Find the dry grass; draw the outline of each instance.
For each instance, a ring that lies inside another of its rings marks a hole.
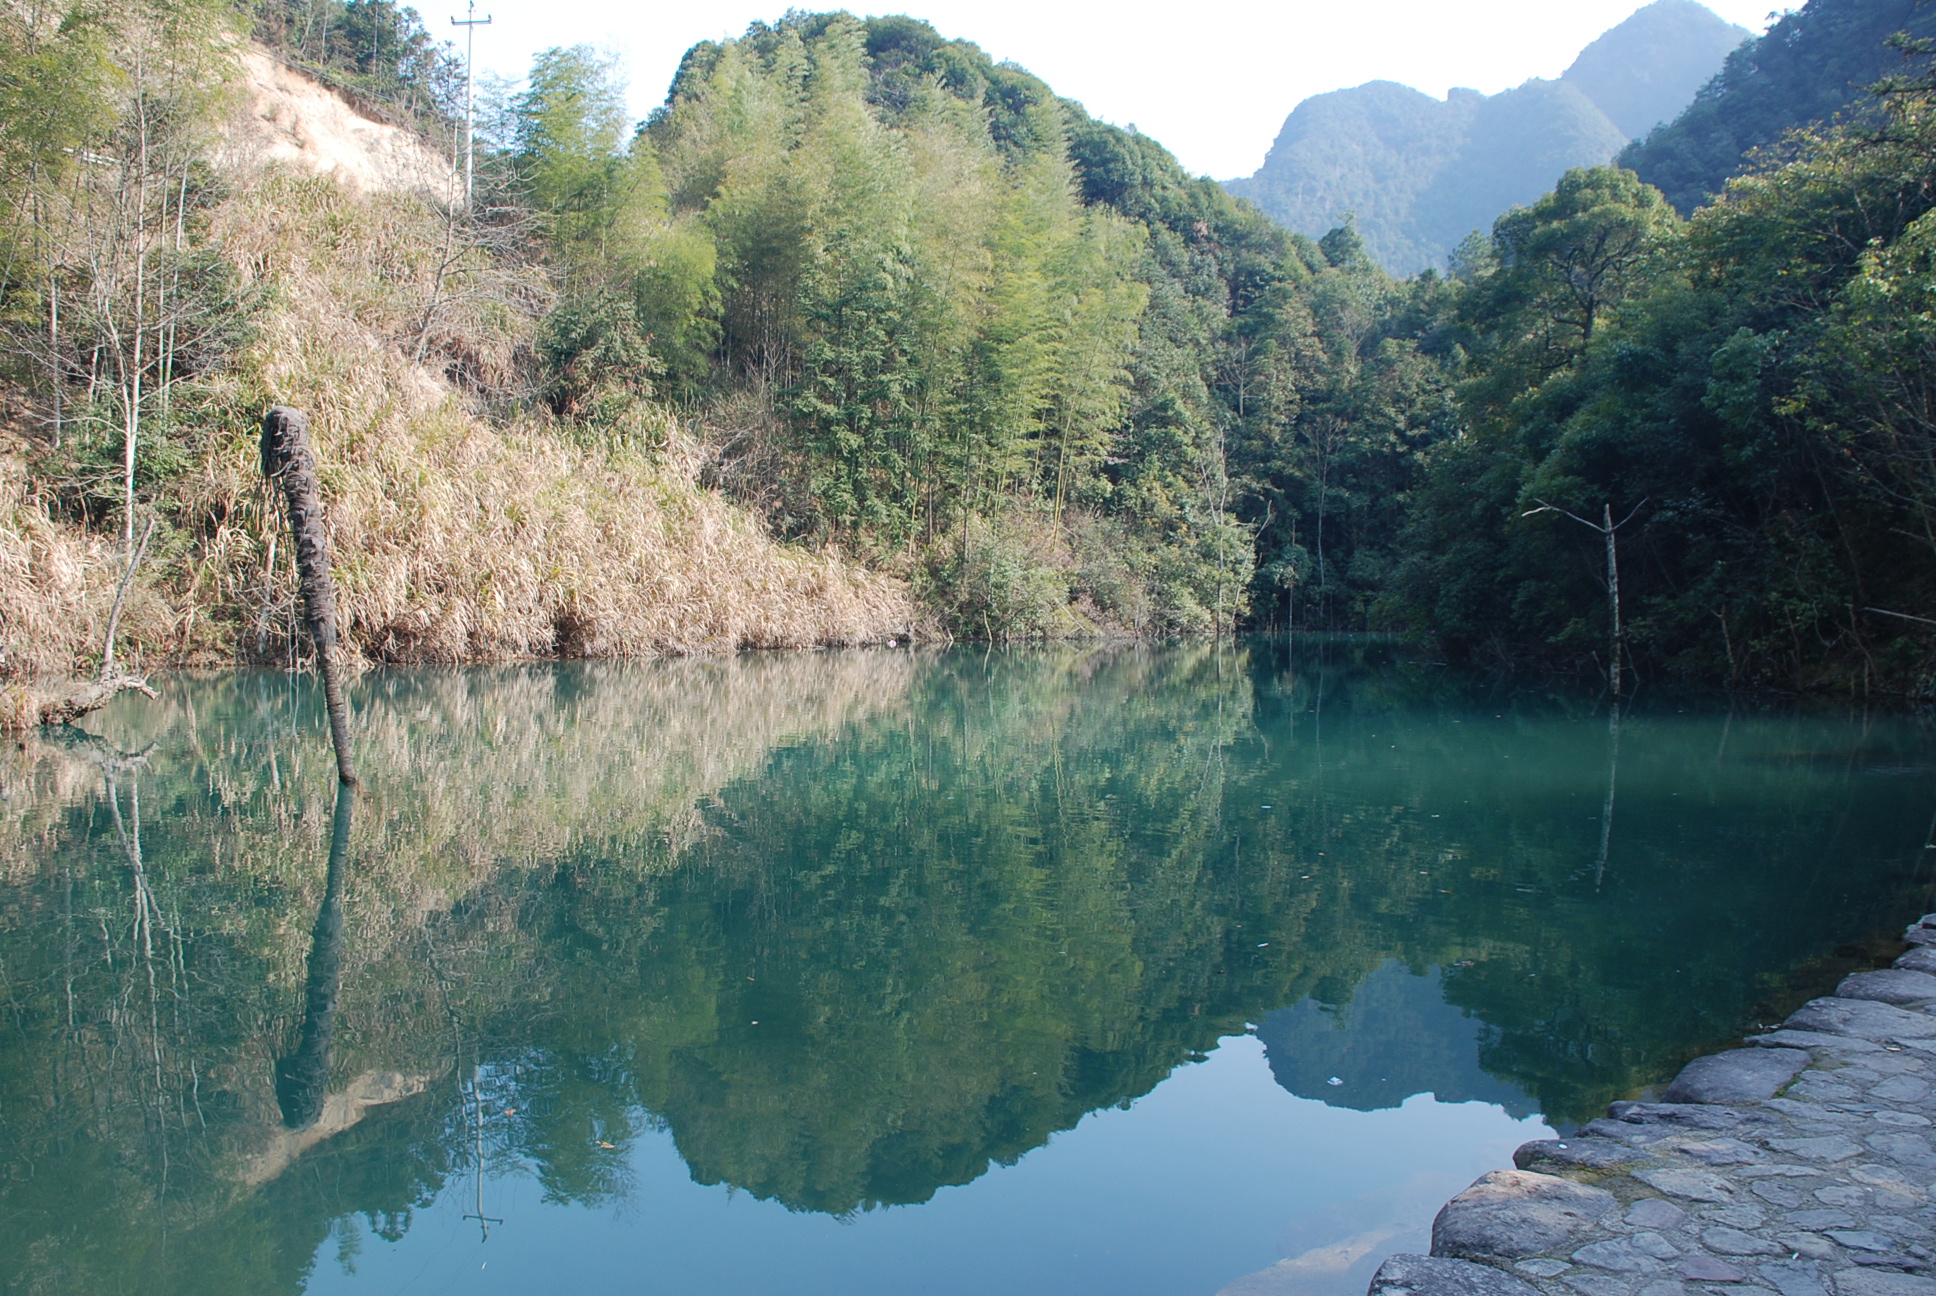
[[[116,540],[56,521],[34,492],[21,455],[0,442],[0,677],[17,679],[73,670],[99,651],[124,558]],[[134,588],[123,614],[121,634],[130,639],[165,641],[174,633],[176,617],[168,602],[148,587]],[[0,690],[0,711],[9,716],[25,707],[30,697],[22,686]],[[0,715],[0,730],[8,726]]]
[[[271,291],[258,339],[214,405],[236,411],[219,425],[197,428],[197,466],[173,485],[175,534],[124,620],[125,655],[142,665],[285,658],[293,635],[293,569],[257,465],[255,414],[273,400],[307,409],[320,458],[347,643],[372,661],[456,663],[552,656],[613,657],[863,644],[908,635],[917,616],[905,584],[826,553],[776,544],[749,512],[699,484],[700,464],[667,412],[643,408],[621,429],[564,428],[533,414],[503,425],[487,421],[448,377],[487,387],[512,372],[531,331],[532,276],[476,250],[438,282],[447,227],[428,201],[403,192],[348,194],[330,180],[271,171],[238,178],[216,232],[243,272]],[[56,518],[36,501],[19,456],[0,453],[0,658],[9,674],[83,669],[97,647],[120,568],[114,543]],[[411,362],[427,315],[436,317],[423,364]]]

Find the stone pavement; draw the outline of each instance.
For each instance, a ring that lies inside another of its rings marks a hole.
[[[1931,1138],[1936,1099],[1936,914],[1906,932],[1911,949],[1891,969],[1850,975],[1832,997],[1811,1001],[1770,1034],[1688,1065],[1656,1102],[1619,1102],[1571,1139],[1529,1142],[1515,1154],[1516,1170],[1489,1173],[1446,1205],[1433,1225],[1432,1256],[1399,1255],[1384,1263],[1370,1286],[1372,1296],[1936,1296],[1936,1145]]]

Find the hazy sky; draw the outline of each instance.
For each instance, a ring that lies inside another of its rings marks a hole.
[[[1494,93],[1534,76],[1556,77],[1585,45],[1639,7],[1639,0],[1275,0],[1125,1],[1112,6],[1057,0],[892,0],[878,6],[854,4],[856,12],[906,12],[933,23],[945,37],[971,39],[996,59],[1017,62],[1104,120],[1137,127],[1170,147],[1188,169],[1226,179],[1255,171],[1290,109],[1305,96],[1377,79],[1397,80],[1441,97],[1453,85]],[[478,68],[516,77],[539,48],[583,42],[604,46],[621,56],[639,116],[661,101],[682,52],[699,40],[740,34],[751,21],[776,19],[788,0],[691,0],[675,5],[648,5],[616,0],[478,0],[479,15],[491,13],[494,23],[478,30]],[[1706,0],[1720,15],[1759,34],[1769,18],[1770,0]],[[438,28],[457,12],[418,2],[428,24]],[[793,0],[801,8],[836,7]]]

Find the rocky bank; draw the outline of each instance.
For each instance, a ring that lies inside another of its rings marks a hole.
[[[1618,1102],[1571,1138],[1529,1142],[1515,1153],[1516,1170],[1490,1172],[1446,1205],[1433,1224],[1431,1256],[1394,1255],[1375,1274],[1369,1296],[1792,1296],[1936,1296],[1936,1145],[1931,1138],[1936,1094],[1936,913],[1907,929],[1908,950],[1891,969],[1853,974],[1829,997],[1811,1001],[1770,1034],[1750,1038],[1745,1047],[1692,1061],[1654,1102]]]

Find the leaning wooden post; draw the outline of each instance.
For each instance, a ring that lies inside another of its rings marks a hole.
[[[358,784],[351,759],[340,667],[334,651],[337,637],[336,604],[330,570],[327,536],[319,493],[315,457],[308,443],[306,418],[301,411],[287,407],[272,407],[264,416],[260,443],[263,475],[270,483],[280,482],[285,496],[294,541],[306,622],[318,656],[340,783],[353,788]]]

